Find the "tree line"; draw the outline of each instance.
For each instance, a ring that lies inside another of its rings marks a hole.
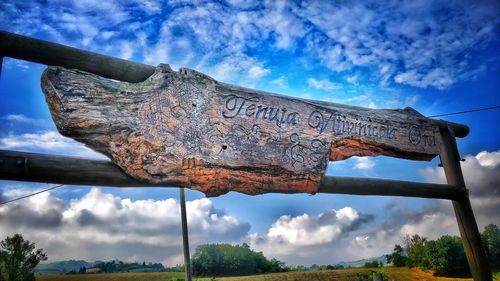
[[[280,272],[289,271],[284,262],[274,259],[268,260],[262,253],[251,250],[248,244],[245,243],[241,245],[221,244],[205,244],[197,247],[192,257],[192,267],[193,275],[198,276],[233,276]]]
[[[144,262],[140,263],[136,262],[125,262],[118,260],[112,260],[114,261],[101,262],[97,263],[91,267],[99,270],[95,272],[104,273],[132,272],[134,271],[155,272],[161,272],[166,271],[165,267],[160,263],[153,263],[149,262],[149,263]],[[86,266],[78,268],[80,270],[73,270],[65,274],[88,274]]]
[[[48,259],[46,255],[43,251],[43,249],[36,249],[34,243],[30,243],[30,241],[26,240],[20,234],[16,234],[11,237],[6,238],[0,242],[0,281],[35,281],[34,273],[33,271],[40,261]]]
[[[122,261],[114,260],[115,261],[102,262],[95,265],[94,268],[99,268],[101,272],[105,273],[126,272],[134,271],[139,269],[145,271],[151,271],[160,272],[165,270],[164,266],[160,263],[150,263],[152,262],[146,263],[147,262],[138,263],[136,262],[126,263]]]
[[[198,276],[220,276],[245,275],[292,271],[336,269],[342,269],[343,265],[327,265],[306,267],[302,266],[291,267],[276,259],[267,259],[262,252],[255,252],[246,244],[239,245],[223,244],[205,244],[197,247],[192,258],[193,275]],[[445,235],[436,240],[429,240],[416,234],[412,236],[406,236],[402,245],[395,245],[392,253],[385,256],[388,263],[398,267],[404,266],[421,268],[425,270],[433,270],[434,274],[440,276],[460,277],[471,276],[461,239],[456,236]],[[17,234],[0,241],[0,281],[35,281],[33,270],[40,261],[48,259],[42,249],[36,249],[35,244],[23,239],[22,235]],[[497,225],[489,224],[481,234],[481,239],[492,269],[495,271],[500,269],[500,230]],[[165,269],[161,263],[126,263],[119,261],[109,261],[92,266],[100,268],[102,272],[124,272],[142,268],[149,268],[161,271],[184,271],[183,265]],[[365,267],[377,267],[382,265],[378,262],[374,261],[365,263]],[[85,273],[86,268],[82,267],[77,273]]]
[[[285,263],[274,258],[268,259],[260,252],[253,251],[248,244],[237,245],[223,244],[204,244],[197,247],[191,259],[193,276],[207,276],[211,277],[222,276],[237,276],[258,274],[284,272],[295,271],[324,270],[344,269],[344,266],[339,264],[333,265],[320,265],[314,264],[310,266],[296,265],[298,266],[288,266]]]
[[[436,276],[461,277],[469,277],[471,274],[461,239],[457,236],[445,235],[436,240],[429,240],[416,234],[412,236],[407,235],[404,240],[403,246],[398,244],[394,246],[393,252],[386,256],[388,263],[392,263],[393,266],[400,267],[406,266],[411,267],[418,267],[425,271],[432,270]],[[486,226],[484,230],[481,234],[481,238],[487,257],[492,269],[500,269],[500,229],[494,223]]]

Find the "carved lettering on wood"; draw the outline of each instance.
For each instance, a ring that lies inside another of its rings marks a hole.
[[[207,76],[189,69],[182,69],[178,72],[173,71],[166,65],[160,65],[152,76],[142,83],[117,82],[80,71],[50,66],[42,75],[42,86],[54,120],[62,135],[71,137],[108,156],[127,173],[136,179],[159,184],[185,186],[198,189],[210,196],[236,191],[251,194],[271,192],[302,192],[315,193],[323,177],[329,160],[340,160],[355,156],[385,155],[409,159],[430,160],[438,154],[441,141],[437,124],[409,108],[404,110],[377,110],[294,98],[242,88],[218,82]]]

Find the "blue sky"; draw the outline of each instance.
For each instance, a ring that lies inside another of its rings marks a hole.
[[[293,96],[375,108],[401,108],[411,106],[426,116],[491,106],[500,105],[500,31],[500,6],[497,1],[341,1],[219,1],[75,1],[49,0],[45,1],[3,1],[0,5],[0,29],[153,65],[168,63],[175,69],[187,67],[201,71],[221,81]],[[331,195],[285,195],[277,194],[249,196],[233,192],[216,198],[207,199],[199,192],[187,191],[188,210],[192,247],[205,242],[249,243],[253,248],[291,264],[333,263],[385,254],[407,234],[417,233],[432,238],[447,233],[459,233],[449,201],[390,197]],[[50,260],[71,259],[115,259],[162,262],[170,265],[182,262],[177,189],[66,187],[0,208],[0,233],[2,237],[19,232],[46,249]],[[76,142],[58,135],[40,88],[40,76],[45,66],[5,58],[0,83],[0,149],[6,149],[103,158]],[[476,216],[481,228],[490,223],[500,224],[500,172],[500,130],[496,129],[500,110],[444,117],[450,121],[466,124],[471,128],[470,136],[457,142],[466,162],[462,163]],[[330,164],[327,173],[333,175],[388,178],[405,180],[443,182],[443,175],[436,158],[430,162],[415,162],[384,157],[356,158]],[[0,181],[1,198],[8,199],[46,187],[42,184]]]

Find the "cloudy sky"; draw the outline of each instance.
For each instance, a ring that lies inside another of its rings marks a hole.
[[[0,29],[153,65],[168,63],[175,69],[184,66],[204,72],[221,81],[293,96],[375,108],[402,108],[410,106],[427,116],[484,107],[500,105],[500,5],[498,1],[339,1],[267,2],[239,0],[214,2],[196,1],[143,1],[71,0],[19,1],[0,1]],[[276,194],[249,196],[232,192],[210,200],[197,191],[187,191],[188,220],[192,250],[199,244],[210,242],[248,243],[253,248],[291,264],[329,264],[387,254],[407,234],[417,233],[432,239],[444,234],[459,234],[451,205],[448,201],[393,197],[330,195],[284,195]],[[65,186],[55,190],[0,207],[0,239],[18,232],[47,251],[50,261],[67,259],[149,261],[173,265],[182,262],[178,194],[177,189],[139,188],[123,189],[87,186]],[[5,58],[0,83],[0,149],[4,149],[103,158],[82,145],[59,135],[52,121],[40,87],[40,76],[45,66]],[[500,131],[497,127],[500,119],[500,109],[445,117],[449,120],[471,126],[470,136],[457,141],[463,158],[462,165],[480,229],[489,223],[500,224]],[[328,175],[372,177],[431,182],[444,182],[443,172],[436,159],[430,162],[415,162],[382,157],[356,158],[329,164]],[[0,202],[52,186],[0,180]]]

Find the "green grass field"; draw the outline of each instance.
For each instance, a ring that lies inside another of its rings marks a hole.
[[[260,275],[233,277],[216,278],[219,281],[356,281],[356,274],[370,274],[373,270],[357,268],[355,269],[333,270],[298,272],[292,272]],[[167,281],[174,277],[184,278],[184,273],[163,272],[165,273],[125,273],[103,274],[71,275],[47,276],[37,276],[36,281],[77,281],[75,280],[89,281]],[[414,280],[425,281],[468,281],[473,279],[449,278],[437,278],[428,273],[423,272],[417,269],[401,268],[385,268],[381,271],[389,280],[406,281]],[[199,280],[208,281],[212,278],[194,278],[194,280]],[[500,278],[495,277],[494,281],[500,281]]]

